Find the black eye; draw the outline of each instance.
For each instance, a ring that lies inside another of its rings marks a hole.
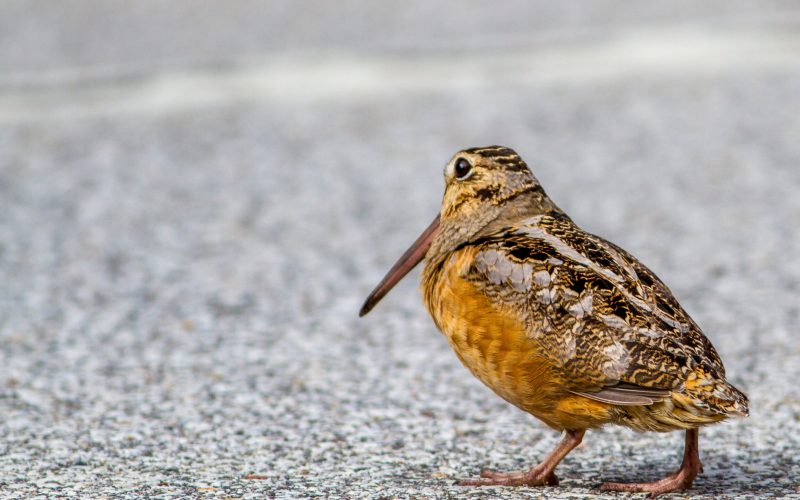
[[[455,163],[455,175],[457,179],[462,180],[466,178],[471,172],[472,168],[471,164],[464,158],[458,158]]]

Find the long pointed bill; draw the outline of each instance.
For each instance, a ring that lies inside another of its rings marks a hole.
[[[367,298],[359,313],[360,318],[365,315],[409,272],[424,258],[438,230],[440,222],[440,218],[438,214],[431,224],[405,252],[389,271],[383,279],[370,294]]]

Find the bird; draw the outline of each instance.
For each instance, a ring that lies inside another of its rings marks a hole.
[[[421,283],[424,302],[434,322],[465,367],[500,397],[564,434],[558,446],[537,465],[528,470],[511,472],[483,471],[478,478],[460,480],[457,484],[468,486],[554,486],[559,482],[554,470],[566,455],[582,442],[585,432],[611,423],[643,432],[686,431],[682,463],[676,472],[654,482],[601,484],[601,490],[648,493],[652,496],[688,489],[702,469],[697,432],[702,426],[749,414],[748,397],[726,380],[726,372],[718,352],[667,287],[649,268],[617,245],[582,229],[550,199],[524,160],[514,150],[499,145],[459,150],[444,167],[445,189],[439,214],[369,295],[358,315],[363,317],[417,264],[425,260]]]

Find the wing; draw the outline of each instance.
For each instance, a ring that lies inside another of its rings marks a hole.
[[[525,223],[472,243],[478,250],[474,262],[463,277],[485,287],[485,292],[500,307],[516,309],[527,326],[531,340],[540,344],[541,350],[561,372],[571,391],[597,400],[630,405],[649,404],[667,397],[671,391],[681,392],[687,379],[698,368],[715,378],[724,380],[724,369],[717,353],[694,322],[677,302],[670,291],[651,271],[622,249],[577,227],[564,215],[531,217]]]

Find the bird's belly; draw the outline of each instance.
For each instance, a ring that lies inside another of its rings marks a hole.
[[[436,324],[446,337],[460,360],[474,375],[503,399],[540,419],[553,428],[561,430],[597,427],[609,422],[612,418],[609,405],[571,393],[565,380],[560,376],[551,359],[540,351],[541,347],[522,319],[523,303],[516,308],[513,304],[499,305],[500,301],[493,301],[474,284],[462,278],[459,264],[471,256],[450,260],[439,275],[423,284],[427,306]]]
[[[554,378],[550,363],[538,351],[538,344],[529,338],[527,330],[522,322],[512,309],[500,310],[480,291],[471,283],[460,278],[446,279],[441,280],[436,295],[429,307],[436,323],[444,334],[460,360],[477,378],[503,398],[522,409],[538,415],[554,404],[553,397],[558,390],[558,381]]]

